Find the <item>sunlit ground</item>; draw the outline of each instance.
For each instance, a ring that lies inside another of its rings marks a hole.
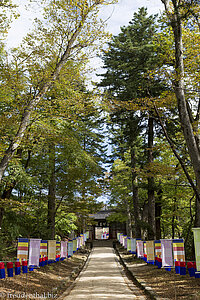
[[[71,292],[69,296],[65,297],[65,300],[73,300],[84,299],[88,300],[113,299],[129,300],[134,299],[146,299],[141,293],[141,292],[138,288],[133,286],[133,284],[128,284],[128,279],[125,279],[120,270],[119,265],[116,260],[116,256],[113,252],[112,247],[102,247],[102,244],[101,247],[94,247],[87,267],[82,273],[74,288]]]

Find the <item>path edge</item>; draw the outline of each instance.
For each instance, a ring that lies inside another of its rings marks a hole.
[[[125,271],[127,276],[131,279],[134,284],[135,284],[144,291],[146,295],[150,297],[150,299],[155,300],[160,300],[165,298],[163,298],[158,297],[158,296],[152,288],[148,286],[145,282],[139,280],[139,279],[136,274],[132,272],[122,258],[119,251],[118,250],[116,243],[114,241],[113,246],[114,250],[118,258],[120,263],[123,267]]]
[[[93,248],[92,248],[89,253],[86,259],[76,270],[71,273],[68,279],[69,280],[73,280],[73,281],[66,289],[57,299],[58,300],[64,300],[70,293],[75,286],[76,283],[79,279],[81,275],[81,272],[85,270],[87,267],[91,257],[92,251],[93,253]]]

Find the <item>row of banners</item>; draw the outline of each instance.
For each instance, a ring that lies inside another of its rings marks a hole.
[[[144,258],[147,262],[152,263],[159,259],[157,258],[162,258],[162,267],[173,267],[174,265],[174,261],[179,261],[184,262],[185,258],[184,243],[182,239],[171,240],[167,239],[151,241],[142,241],[138,239],[130,238],[120,233],[118,233],[118,239],[121,244],[130,252],[137,255],[138,258]]]
[[[28,265],[30,266],[34,265],[35,266],[39,266],[39,259],[44,257],[50,260],[56,260],[57,257],[62,258],[71,257],[77,250],[83,246],[89,237],[89,232],[84,233],[86,234],[81,234],[80,236],[73,239],[74,240],[63,241],[49,240],[33,239],[19,238],[17,248],[17,260],[19,261],[28,260]]]
[[[138,258],[141,258],[148,263],[156,265],[161,268],[162,267],[167,270],[171,270],[171,268],[175,268],[176,272],[180,274],[180,270],[182,266],[183,271],[182,275],[186,274],[186,267],[185,254],[184,243],[183,239],[164,239],[152,241],[143,241],[140,239],[129,238],[121,233],[117,233],[117,238],[121,245],[129,252],[133,254],[136,254]],[[196,263],[188,262],[187,267],[189,268],[193,267],[195,271],[200,272],[200,228],[193,229],[194,235],[195,248],[196,258]]]
[[[21,271],[21,265],[23,273],[27,273],[28,268],[29,266],[29,271],[33,271],[34,268],[40,267],[54,262],[61,261],[68,257],[68,258],[72,256],[78,249],[85,245],[85,243],[89,237],[89,231],[77,237],[72,240],[64,241],[48,240],[21,238],[18,239],[17,248],[17,262],[15,262],[15,275],[19,275]],[[13,277],[13,263],[8,261],[7,265],[7,269],[8,277]],[[3,262],[0,262],[0,279],[5,278],[5,267]]]

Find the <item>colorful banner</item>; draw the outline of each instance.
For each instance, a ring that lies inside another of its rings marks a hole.
[[[68,257],[74,256],[73,255],[73,241],[68,241]]]
[[[124,238],[124,248],[127,249],[127,239],[128,239],[126,235]]]
[[[124,235],[123,238],[123,246],[126,250],[127,246],[127,236]]]
[[[101,237],[101,239],[107,239],[107,233],[103,233]]]
[[[199,273],[200,271],[200,228],[194,228],[192,229],[194,236],[194,240],[195,250],[196,264],[196,268]]]
[[[155,256],[154,245],[154,241],[146,241],[146,250],[147,258],[147,262],[154,261],[155,261]]]
[[[77,238],[73,239],[73,252],[74,254],[77,250]]]
[[[155,245],[155,257],[157,258],[161,258],[161,241],[160,240],[156,240],[154,241]]]
[[[139,258],[143,258],[144,256],[144,250],[143,246],[144,242],[142,241],[136,241],[137,247],[137,257]]]
[[[64,258],[62,257],[66,258],[67,256],[67,241],[61,241],[61,258]]]
[[[122,245],[124,248],[125,242],[125,236],[123,234],[122,241]]]
[[[81,241],[81,248],[84,244],[84,238],[83,234],[80,235]]]
[[[31,266],[39,266],[40,250],[41,239],[30,239],[29,244],[29,260],[28,265]]]
[[[60,255],[60,254],[61,248],[60,250],[61,245],[60,241],[56,241],[56,256],[59,255]]]
[[[174,261],[186,262],[185,261],[185,256],[184,243],[183,239],[174,239],[173,242],[173,251]]]
[[[120,233],[117,233],[117,239],[120,243]]]
[[[123,245],[123,234],[120,234],[120,244]]]
[[[84,233],[84,244],[87,240],[87,233]]]
[[[172,244],[172,240],[167,239],[163,240],[161,238],[161,249],[162,263],[162,267],[172,267],[174,265],[173,261]]]
[[[47,240],[41,240],[40,247],[40,253],[41,259],[43,257],[47,257]]]
[[[144,254],[144,260],[147,261],[147,257],[146,246],[146,241],[143,242]]]
[[[79,237],[81,236],[77,237],[77,251],[81,246],[81,237]]]
[[[56,240],[48,240],[48,260],[55,260],[56,258]]]
[[[136,254],[136,239],[135,238],[131,238],[131,252],[132,254]]]
[[[21,262],[22,260],[26,260],[27,262],[28,258],[28,247],[29,243],[28,238],[18,238],[17,251],[17,259]]]

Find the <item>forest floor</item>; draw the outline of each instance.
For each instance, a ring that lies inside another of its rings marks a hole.
[[[117,244],[117,250],[128,269],[140,283],[149,287],[150,287],[154,294],[160,299],[193,299],[200,300],[200,278],[190,277],[188,273],[186,275],[182,275],[176,274],[174,269],[171,271],[167,271],[164,269],[158,269],[157,266],[151,265],[144,262],[143,260],[135,258],[132,254],[128,253],[124,248]]]
[[[12,278],[0,279],[0,299],[56,299],[64,293],[69,286],[71,286],[77,276],[84,265],[86,261],[89,254],[89,250],[83,249],[84,250],[79,249],[72,257],[64,260],[64,261],[51,264],[37,269],[27,274],[22,274],[15,276]]]

